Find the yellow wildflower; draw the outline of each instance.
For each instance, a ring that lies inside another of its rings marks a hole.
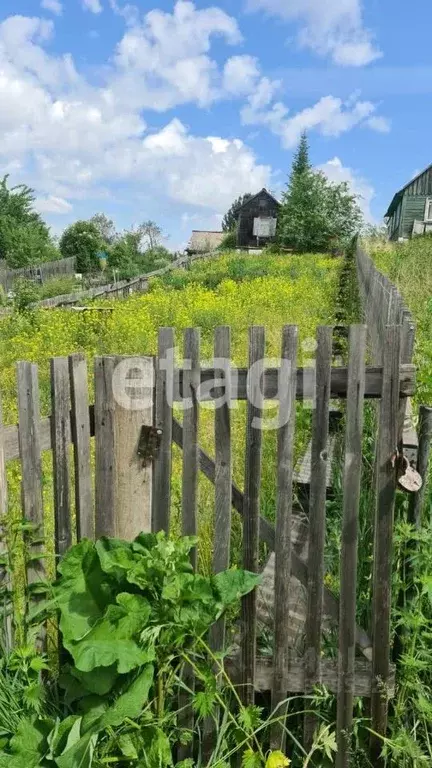
[[[290,765],[291,761],[280,751],[272,751],[269,755],[267,759],[265,768],[286,768]]]

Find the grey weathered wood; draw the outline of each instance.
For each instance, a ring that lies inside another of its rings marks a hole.
[[[36,365],[28,362],[18,362],[17,368],[18,407],[20,452],[22,469],[21,489],[23,516],[33,524],[35,533],[38,539],[42,539],[44,535],[44,521],[42,479],[42,470],[40,436],[40,409],[38,375],[38,369]],[[32,559],[27,565],[27,582],[29,586],[45,579],[45,569],[43,559]],[[43,553],[43,544],[32,545],[30,551],[31,557]],[[44,629],[40,632],[39,645],[44,649],[46,642],[46,634]]]
[[[366,380],[365,399],[379,399],[382,387],[382,367],[367,367],[366,372]],[[6,462],[20,457],[18,431],[17,424],[4,427],[5,453]],[[400,371],[400,397],[412,397],[415,393],[415,365],[402,365]],[[336,399],[346,398],[348,372],[346,368],[334,368],[332,372],[332,385],[331,398]],[[299,368],[297,374],[297,399],[302,399],[310,395],[310,386],[313,370]],[[266,399],[275,399],[277,394],[278,370],[269,368],[264,375],[264,393]],[[51,450],[51,427],[50,418],[40,420],[40,434],[41,450]],[[246,369],[234,369],[233,380],[239,370],[239,385],[237,393],[233,388],[232,399],[246,400],[246,379],[247,373]],[[180,394],[178,370],[175,377],[174,402],[180,402],[182,398]],[[202,369],[201,374],[201,382],[208,382],[213,376],[213,371]],[[204,393],[203,402],[213,399],[210,395]]]
[[[383,350],[383,387],[380,407],[379,430],[377,450],[377,501],[375,521],[373,582],[372,616],[373,630],[373,688],[371,704],[372,730],[383,737],[386,733],[388,710],[387,687],[390,670],[390,627],[391,605],[392,554],[394,511],[397,477],[397,470],[394,458],[398,436],[400,343],[400,326],[391,326],[386,329]],[[382,748],[382,740],[377,736],[371,735],[371,759],[376,766],[385,765],[380,758]]]
[[[158,339],[158,357],[156,363],[156,387],[155,426],[161,433],[160,444],[154,467],[153,510],[153,531],[157,532],[163,530],[169,532],[171,496],[172,440],[172,395],[174,363],[173,359],[175,343],[173,328],[160,328]]]
[[[259,527],[260,540],[271,550],[275,550],[275,527],[261,515]],[[370,662],[372,658],[372,643],[370,638],[363,628],[357,625],[356,630],[356,643],[359,650]],[[298,556],[295,551],[292,551],[292,562],[291,567],[292,573],[306,588],[308,582],[307,567]],[[331,617],[334,622],[338,622],[339,614],[339,602],[326,586],[324,589],[324,605],[326,613]],[[215,462],[200,448],[200,469],[210,482],[215,483]],[[244,506],[244,495],[233,482],[232,487],[232,506],[239,514],[243,516]],[[182,426],[173,418],[173,440],[181,449],[183,445],[183,435]]]
[[[288,628],[289,618],[291,562],[292,510],[294,441],[296,412],[297,359],[298,329],[294,325],[283,328],[281,357],[287,366],[286,374],[281,375],[277,462],[277,501],[276,514],[274,612],[274,672],[272,688],[272,709],[279,718],[285,713],[280,706],[286,697],[289,689],[286,674],[289,664],[290,649]],[[284,748],[285,730],[277,724],[272,730],[271,741],[273,749]]]
[[[8,509],[8,494],[6,466],[4,444],[4,432],[2,403],[0,397],[0,530],[2,537],[0,544],[0,554],[7,557],[7,542],[5,538],[7,531],[6,517]],[[13,634],[10,599],[6,594],[3,606],[3,632],[4,652],[7,653],[12,650]],[[8,567],[0,567],[0,585],[8,594],[11,589],[11,584],[10,573]]]
[[[370,663],[365,660],[356,659],[354,676],[355,680],[354,696],[369,698],[371,694],[372,680],[372,672]],[[305,690],[304,658],[292,658],[285,674],[290,694],[303,694]],[[267,692],[271,690],[273,675],[273,663],[271,658],[258,657],[256,664],[255,691],[260,692]],[[338,662],[324,657],[321,662],[321,674],[322,684],[331,692],[336,694],[338,689]],[[225,667],[232,681],[237,684],[241,682],[241,666],[236,659],[228,656],[225,660]],[[395,666],[390,666],[389,691],[390,696],[394,696],[395,690]]]
[[[428,472],[432,440],[432,407],[424,406],[420,406],[419,416],[418,433],[419,437],[417,469],[423,480],[423,485],[419,492],[412,495],[410,502],[410,520],[415,526],[419,530],[421,526],[423,509],[427,484]]]
[[[311,368],[299,368],[297,372],[297,400],[312,399],[314,392],[315,370]],[[348,369],[344,367],[332,368],[330,398],[335,399],[346,398],[348,382]],[[382,387],[382,366],[367,367],[365,395],[368,399],[380,399]],[[247,400],[247,381],[248,371],[244,368],[233,369],[232,376],[232,400]],[[265,370],[263,377],[264,399],[278,400],[278,392],[279,370],[275,368],[270,368]],[[402,365],[401,369],[400,386],[400,397],[407,397],[415,394],[415,365]],[[213,368],[202,368],[201,373],[201,384],[207,385],[202,388],[201,402],[210,401],[214,399],[210,383],[215,379],[215,373]],[[175,369],[174,402],[183,400],[183,381],[185,373],[182,369]]]
[[[231,344],[229,327],[218,327],[215,331],[214,352],[215,358],[226,361],[226,368],[222,369],[220,375],[223,383],[218,393],[220,398],[224,398],[225,402],[215,409],[215,520],[213,566],[213,572],[218,573],[229,568],[230,562],[231,519],[232,499],[232,457],[230,407],[229,403],[231,394],[230,365],[230,354]],[[225,634],[225,622],[222,617],[212,628],[210,634],[210,643],[213,650],[222,650],[224,646]]]
[[[353,703],[355,684],[355,645],[356,611],[357,560],[360,492],[361,482],[365,371],[366,341],[366,326],[351,326],[349,338],[349,373],[346,419],[345,456],[343,483],[343,514],[341,564],[340,579],[341,585],[340,604],[339,637],[338,697],[337,706],[337,736],[338,748],[336,760],[336,768],[350,768],[351,736],[353,717]]]
[[[40,410],[39,397],[38,370],[36,365],[28,362],[18,362],[17,367],[20,452],[22,469],[22,504],[24,517],[34,524],[37,529],[39,535],[43,535],[44,516],[43,512],[42,471],[40,440]],[[42,561],[33,561],[28,570],[28,579],[30,583],[43,577],[44,569]]]
[[[185,370],[184,381],[184,395],[186,399],[184,403],[183,422],[183,454],[182,477],[182,530],[184,536],[196,536],[198,529],[197,524],[199,456],[198,434],[199,430],[199,405],[198,400],[200,381],[200,330],[195,328],[187,328],[184,334],[184,357],[189,365],[189,370]],[[194,727],[194,716],[191,704],[191,698],[187,691],[182,691],[179,697],[179,707],[183,710],[178,719],[182,728],[193,731]],[[188,689],[192,691],[195,685],[193,670],[191,665],[185,664],[183,672],[183,680]],[[193,757],[193,740],[189,745],[178,749],[178,758],[180,761]],[[191,553],[192,564],[195,570],[197,566],[197,551],[195,547]]]
[[[74,451],[75,477],[75,500],[77,539],[87,538],[93,541],[95,534],[94,512],[92,483],[90,424],[87,366],[85,356],[79,353],[69,356],[69,371],[71,398],[71,426]]]
[[[70,480],[69,447],[71,441],[70,428],[70,392],[68,359],[64,357],[51,359],[51,377],[52,443],[55,529],[55,554],[61,557],[72,544],[72,528],[70,502]]]
[[[326,482],[328,455],[329,421],[329,406],[331,382],[332,347],[332,329],[328,327],[319,327],[317,333],[316,370],[316,390],[312,429],[312,473],[311,477],[309,519],[310,524],[308,566],[308,602],[305,635],[305,690],[310,693],[320,681],[321,642],[323,603],[325,526],[326,506]],[[307,748],[311,745],[316,724],[316,720],[313,716],[305,715],[304,722],[305,743]]]
[[[115,365],[115,358],[104,357],[95,359],[94,366],[95,398],[94,414],[95,430],[95,531],[96,539],[105,536],[116,537],[116,531],[114,486],[115,480],[114,425],[114,415],[115,405],[112,388],[112,384]]]
[[[155,362],[153,357],[116,358],[116,384],[114,388],[115,402],[114,418],[115,496],[115,515],[117,537],[130,541],[142,532],[150,533],[152,524],[153,459],[146,460],[137,453],[143,427],[153,427],[154,413]],[[120,400],[116,394],[116,389],[124,379],[125,388]],[[118,374],[123,365],[124,369],[121,378]]]
[[[265,344],[265,332],[263,327],[256,326],[249,329],[249,398],[247,408],[245,466],[245,482],[243,524],[243,568],[252,572],[258,572],[258,560],[262,448],[262,431],[260,423],[263,408],[262,373],[264,366]],[[242,671],[240,696],[246,705],[253,704],[254,700],[257,618],[256,589],[242,599],[240,645],[241,649]]]
[[[151,530],[152,478],[152,460],[145,461],[138,451],[143,426],[153,427],[154,379],[154,359],[147,357],[128,358],[97,358],[95,365],[95,421],[96,455],[96,536],[104,528],[104,535],[114,535],[121,539],[132,540],[142,531],[147,532]]]
[[[185,371],[184,386],[184,392],[185,400],[183,416],[183,469],[182,492],[182,527],[183,535],[190,536],[197,536],[198,473],[199,469],[199,446],[198,441],[199,419],[199,409],[198,398],[200,382],[200,329],[190,328],[185,330],[184,339],[184,354],[185,360],[189,361],[190,370]],[[195,548],[192,553],[192,561],[195,569],[197,562],[197,554]]]

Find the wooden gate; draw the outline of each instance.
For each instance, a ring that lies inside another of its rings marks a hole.
[[[170,530],[172,445],[182,447],[182,533],[195,536],[198,529],[198,477],[200,470],[215,486],[215,511],[213,568],[216,573],[230,565],[232,511],[242,516],[242,565],[251,572],[260,570],[259,553],[260,541],[275,555],[271,584],[274,648],[270,662],[257,654],[258,590],[243,598],[238,651],[226,664],[246,703],[253,702],[257,690],[271,690],[273,708],[281,705],[289,693],[310,693],[322,682],[337,695],[337,766],[350,766],[350,733],[355,695],[371,698],[372,731],[386,733],[388,701],[394,689],[394,671],[390,662],[390,623],[393,516],[398,467],[400,408],[414,392],[415,367],[400,364],[401,336],[399,325],[386,327],[382,366],[366,367],[366,327],[353,325],[349,330],[348,367],[332,367],[332,328],[318,328],[315,368],[298,368],[298,329],[289,325],[283,329],[279,368],[265,368],[265,330],[258,326],[249,330],[249,367],[240,370],[231,366],[230,328],[216,328],[214,343],[215,368],[200,367],[200,330],[188,328],[184,334],[184,365],[174,366],[174,329],[160,329],[157,357],[130,358],[106,357],[94,360],[94,406],[89,406],[87,365],[81,354],[51,361],[52,416],[46,420],[40,417],[38,371],[34,364],[18,363],[18,426],[2,426],[0,460],[1,513],[7,513],[6,462],[19,458],[22,466],[22,505],[24,516],[44,530],[41,452],[52,450],[55,518],[55,554],[61,556],[75,538],[105,535],[132,538],[143,530]],[[379,400],[372,592],[373,604],[371,634],[356,625],[356,600],[359,503],[361,488],[363,416],[365,399]],[[343,457],[343,513],[339,601],[324,584],[324,567],[329,449],[329,415],[332,401],[346,401]],[[298,522],[293,504],[294,446],[297,400],[313,401],[309,507],[306,522],[307,551],[296,546]],[[277,432],[278,444],[274,474],[277,491],[275,526],[261,514],[260,499],[264,407],[268,399],[278,404]],[[238,400],[247,403],[244,490],[232,483],[231,402]],[[305,589],[304,655],[295,656],[289,630],[293,578]],[[215,404],[215,459],[199,448],[199,411],[203,402]],[[339,626],[338,661],[322,657],[323,627],[328,618]],[[211,643],[216,650],[224,647],[225,627],[221,622],[212,630]],[[304,725],[306,746],[311,742],[316,722],[307,714]],[[371,739],[371,759],[377,765],[382,743],[378,736]],[[29,580],[39,577],[44,564],[33,559]],[[182,424],[175,416],[178,407],[184,407]],[[273,741],[280,744],[280,732],[275,728]],[[69,452],[73,445],[73,477]]]

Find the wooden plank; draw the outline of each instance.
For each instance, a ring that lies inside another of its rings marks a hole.
[[[419,492],[411,496],[410,503],[410,521],[419,531],[422,521],[422,513],[424,504],[427,485],[428,472],[432,440],[432,407],[424,406],[420,406],[418,432],[419,436],[417,470],[420,474],[423,480],[423,485]]]
[[[354,670],[355,683],[354,696],[367,698],[371,697],[372,681],[372,672],[370,663],[365,660],[356,659]],[[303,658],[292,658],[285,672],[288,689],[291,694],[305,694],[305,671]],[[265,693],[271,690],[273,678],[273,663],[271,658],[258,657],[256,663],[255,691]],[[337,695],[338,685],[338,663],[334,660],[323,658],[321,662],[321,674],[322,684],[331,692]],[[241,679],[241,666],[237,658],[227,657],[225,661],[225,668],[234,684],[239,684]],[[395,689],[395,668],[392,664],[390,668],[389,689],[389,695],[394,697]]]
[[[94,509],[93,502],[91,457],[90,424],[87,365],[85,357],[81,354],[74,354],[69,357],[69,372],[71,396],[71,431],[74,449],[75,481],[75,501],[77,536],[78,541],[84,538],[93,540],[95,536]]]
[[[6,558],[7,563],[8,553],[7,531],[8,529],[6,517],[8,509],[8,493],[4,441],[4,431],[2,402],[0,396],[0,531],[1,535],[0,546],[0,555]],[[5,591],[5,596],[2,608],[3,612],[2,627],[4,648],[3,649],[4,653],[8,653],[12,650],[13,644],[12,607],[10,599],[11,585],[10,573],[7,565],[0,568],[0,583],[1,589]]]
[[[315,368],[298,368],[297,373],[297,382],[296,395],[298,400],[312,399],[314,395]],[[347,394],[348,380],[348,367],[336,367],[331,370],[331,381],[330,398],[335,399],[345,399]],[[379,399],[382,391],[382,366],[373,366],[366,369],[365,397],[369,399]],[[234,368],[231,375],[232,383],[232,400],[247,401],[247,384],[248,370],[244,368]],[[416,390],[416,370],[414,365],[402,365],[400,372],[400,397],[408,397],[414,395]],[[276,367],[264,370],[263,380],[264,394],[265,399],[278,400],[279,371]],[[205,385],[202,389],[200,400],[204,402],[210,402],[215,398],[210,383],[216,379],[214,368],[201,368],[201,384]],[[181,402],[183,398],[184,378],[185,372],[181,369],[175,369],[174,402]]]
[[[379,399],[382,388],[382,367],[368,367],[366,371],[366,379],[365,398],[370,399]],[[416,393],[415,365],[402,365],[400,371],[400,397],[411,397]],[[17,425],[9,425],[4,428],[6,462],[20,457],[19,448],[18,429]],[[331,395],[332,399],[342,399],[346,398],[348,372],[346,368],[334,368],[332,372],[332,388]],[[246,383],[247,373],[246,369],[232,369],[231,376],[233,383],[232,399],[246,400]],[[312,369],[303,369],[299,368],[297,374],[297,399],[301,400],[310,395],[310,385],[313,373]],[[266,399],[275,399],[277,395],[277,384],[279,375],[277,369],[268,369],[264,376],[264,393]],[[40,436],[41,450],[51,450],[51,428],[50,417],[40,421]],[[179,375],[178,369],[175,376],[174,402],[181,402],[180,390],[179,377],[182,383],[183,374]],[[201,369],[201,382],[208,382],[214,375],[212,369]],[[202,401],[211,401],[212,395],[204,393]],[[233,387],[237,374],[239,378],[239,387]]]
[[[323,605],[325,525],[326,503],[326,481],[328,457],[329,417],[329,410],[332,352],[332,329],[328,327],[320,327],[317,331],[316,374],[316,393],[313,413],[312,434],[312,473],[311,477],[309,517],[310,524],[308,566],[308,604],[305,637],[305,688],[308,693],[312,692],[316,684],[320,683],[321,642]],[[311,746],[316,725],[316,720],[313,716],[305,715],[304,722],[304,736],[306,748]]]
[[[195,328],[187,328],[184,334],[184,359],[188,361],[189,369],[185,370],[184,381],[184,392],[185,396],[183,418],[182,508],[182,531],[184,536],[197,536],[197,522],[198,490],[199,455],[198,435],[199,431],[199,407],[198,398],[200,382],[200,330]],[[194,675],[191,664],[185,664],[182,677],[187,690],[181,692],[179,698],[179,707],[181,711],[179,718],[179,723],[183,729],[194,732],[194,714],[192,708],[191,696],[188,691],[194,691],[195,685]],[[193,754],[193,738],[188,745],[178,747],[178,761],[192,758]],[[195,547],[190,554],[194,571],[197,567],[197,551]]]
[[[185,371],[184,386],[185,396],[183,418],[183,469],[182,492],[182,530],[184,536],[197,536],[197,519],[199,455],[198,435],[199,425],[199,415],[198,392],[200,384],[200,334],[199,329],[187,328],[184,335],[184,354],[185,360],[189,361],[190,369]],[[197,564],[197,554],[195,548],[192,553],[192,561],[195,569]]]
[[[249,329],[249,397],[247,411],[245,466],[245,483],[243,525],[243,569],[253,572],[258,572],[260,500],[262,445],[262,431],[260,423],[263,409],[262,374],[264,366],[265,344],[265,332],[263,327],[254,326]],[[241,640],[240,644],[242,664],[241,689],[240,694],[246,706],[254,703],[257,615],[256,589],[242,599],[242,608],[241,612],[242,624]]]
[[[311,481],[312,467],[312,440],[308,446],[304,455],[297,466],[294,475],[294,480],[297,484],[309,486]],[[332,475],[337,439],[336,435],[329,435],[328,448],[328,456],[326,476],[326,487],[328,491],[332,486]]]
[[[366,326],[357,325],[350,328],[349,343],[349,373],[346,422],[345,457],[343,483],[343,519],[340,579],[341,583],[339,633],[339,656],[337,718],[337,738],[338,748],[336,760],[336,768],[349,768],[350,761],[353,715],[353,705],[355,682],[355,651],[356,599],[358,544],[359,510],[361,479],[366,346]]]
[[[154,467],[153,510],[153,527],[154,533],[163,530],[168,532],[170,521],[171,489],[172,454],[172,390],[173,382],[174,350],[175,344],[173,328],[160,328],[158,339],[158,357],[156,363],[156,383],[155,426],[161,433],[160,444]]]
[[[70,481],[69,446],[71,441],[70,428],[70,392],[68,359],[64,357],[51,359],[50,367],[51,373],[52,445],[54,497],[55,541],[55,550],[56,556],[61,557],[72,544],[72,530],[70,500]]]
[[[141,531],[149,532],[151,528],[152,462],[144,460],[138,453],[142,426],[153,426],[154,381],[154,358],[132,358],[108,357],[95,359],[95,432],[96,454],[96,536],[106,535],[132,541]]]
[[[275,527],[261,515],[259,527],[260,540],[271,550],[275,550]],[[363,628],[357,625],[356,630],[356,643],[359,650],[370,662],[372,658],[372,643],[370,638]],[[308,583],[307,566],[293,549],[292,554],[292,573],[305,587]],[[335,623],[339,618],[339,602],[326,586],[324,589],[324,609]],[[215,483],[215,462],[201,449],[199,458],[201,470],[210,482]],[[232,489],[232,506],[239,514],[243,516],[244,506],[244,496],[240,489],[233,482]],[[181,449],[183,445],[183,437],[182,426],[173,418],[173,440]]]
[[[111,357],[96,357],[94,363],[95,401],[94,412],[95,434],[95,534],[97,539],[103,536],[116,537],[116,531],[114,489],[114,471],[115,466],[114,445],[114,414],[115,406],[112,388],[115,360]]]
[[[21,490],[23,517],[33,524],[36,536],[41,540],[44,535],[44,521],[42,479],[42,470],[40,436],[40,409],[38,375],[37,365],[27,362],[17,362],[17,378],[20,454],[22,475]],[[27,583],[31,590],[31,585],[45,579],[45,569],[43,559],[32,559],[27,565]],[[30,547],[30,554],[34,556],[42,553],[44,548],[42,543]],[[41,632],[38,645],[44,649],[46,642],[46,634],[44,628]]]
[[[372,729],[376,734],[384,736],[387,728],[388,704],[386,688],[390,670],[390,628],[391,606],[392,555],[394,508],[397,479],[396,463],[394,459],[398,436],[400,340],[400,326],[391,326],[386,329],[383,350],[383,385],[380,409],[379,430],[377,450],[377,502],[375,522],[373,582],[372,614],[373,632],[373,688],[371,704]],[[371,760],[375,766],[385,765],[380,757],[382,749],[382,742],[379,736],[372,735],[370,744]]]
[[[151,533],[152,521],[153,463],[151,457],[147,460],[140,456],[138,451],[143,427],[153,427],[154,413],[155,362],[153,357],[117,357],[116,362],[113,387],[114,401],[114,455],[115,467],[114,508],[117,537],[130,541],[142,532]]]
[[[223,403],[216,407],[215,414],[215,524],[214,539],[213,572],[218,573],[229,568],[230,560],[231,520],[232,498],[232,459],[230,403],[231,392],[230,365],[231,343],[229,326],[215,328],[214,352],[215,358],[226,362],[226,367],[221,369],[221,386],[218,393]],[[225,622],[222,617],[212,628],[210,634],[210,646],[213,650],[218,651],[224,649],[225,635]]]
[[[272,711],[280,718],[286,713],[286,709],[279,706],[286,698],[288,690],[286,672],[289,662],[290,649],[288,627],[289,621],[291,562],[292,510],[294,443],[296,412],[297,359],[298,329],[294,325],[283,328],[281,358],[287,365],[287,370],[280,383],[281,398],[280,399],[277,461],[277,496],[276,519],[275,561],[274,612],[274,672],[272,690]],[[285,729],[278,724],[272,729],[271,744],[273,749],[284,749]]]

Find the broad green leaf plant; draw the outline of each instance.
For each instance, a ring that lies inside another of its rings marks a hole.
[[[190,555],[198,540],[190,537],[174,540],[161,533],[140,535],[132,542],[104,538],[95,543],[85,539],[70,549],[59,564],[57,581],[53,584],[51,597],[40,610],[42,615],[58,613],[60,634],[66,658],[60,677],[64,705],[57,717],[42,717],[39,713],[20,719],[15,733],[0,755],[0,767],[27,768],[56,765],[60,768],[82,768],[123,762],[152,767],[173,766],[176,745],[189,742],[193,735],[180,727],[178,713],[178,693],[185,685],[181,677],[185,664],[193,668],[197,679],[197,693],[191,692],[191,702],[199,721],[215,712],[220,701],[220,686],[215,682],[214,661],[204,639],[211,625],[259,583],[258,575],[239,570],[226,571],[210,578],[193,572]],[[248,735],[242,731],[247,748]]]

